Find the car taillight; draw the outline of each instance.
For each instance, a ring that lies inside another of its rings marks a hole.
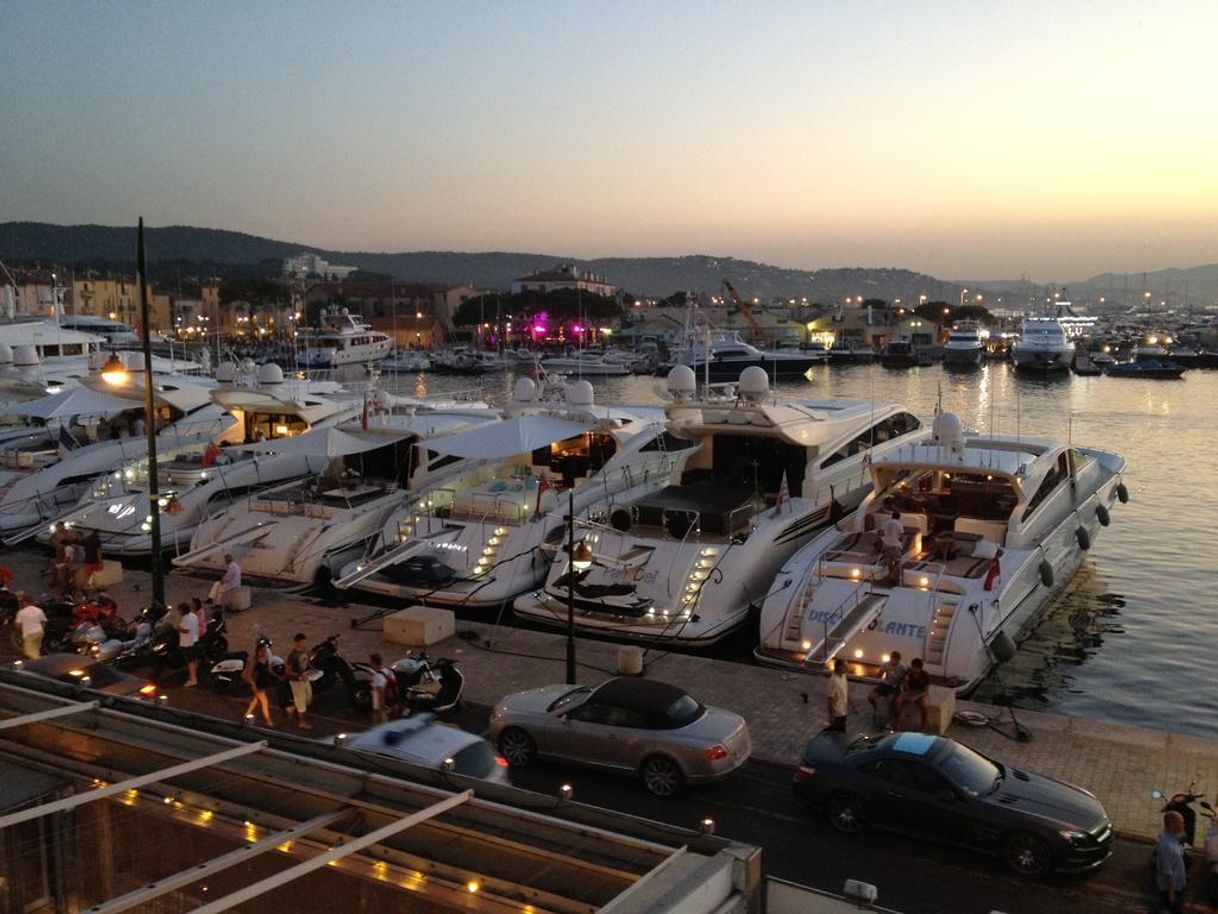
[[[801,766],[794,771],[794,781],[798,782],[808,780],[815,776],[816,772],[815,768],[805,766]]]
[[[139,688],[139,694],[146,696],[154,696],[157,692],[157,686],[151,682]]]
[[[509,763],[507,759],[501,755],[496,755],[495,760],[496,765],[503,767],[509,767]]]
[[[708,748],[704,752],[705,756],[708,760],[713,761],[719,760],[725,758],[729,755],[728,749],[719,743]]]

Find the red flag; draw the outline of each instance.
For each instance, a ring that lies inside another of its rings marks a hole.
[[[995,584],[1000,578],[1001,572],[1000,559],[996,556],[992,561],[987,573],[984,584],[984,590],[988,592],[993,590]]]
[[[538,491],[535,512],[535,517],[539,517],[543,515],[542,508],[542,498],[544,493],[552,487],[548,478],[542,477],[538,486]]]
[[[786,471],[784,470],[779,489],[776,497],[775,506],[772,516],[775,517],[779,516],[782,512],[783,507],[789,498],[789,490]]]
[[[363,430],[367,430],[369,423],[369,412],[367,399],[364,400],[361,418],[361,425]]]

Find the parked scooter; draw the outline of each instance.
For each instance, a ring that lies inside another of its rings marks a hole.
[[[355,670],[360,664],[353,664],[340,654],[338,647],[339,634],[333,634],[309,650],[309,665],[314,674],[309,676],[314,692],[323,693],[340,681],[347,687],[349,701],[358,709],[352,697],[357,686]]]
[[[246,651],[226,652],[215,658],[207,669],[209,673],[208,678],[213,687],[219,690],[226,690],[242,682],[247,664],[251,663],[251,654]],[[281,679],[284,675],[285,665],[284,660],[271,652],[271,672]],[[272,642],[270,638],[264,635],[259,637],[256,643],[256,650],[264,646],[271,648]]]
[[[445,657],[432,662],[424,651],[410,651],[406,657],[397,661],[389,668],[396,680],[397,703],[404,706],[405,712],[427,711],[438,714],[460,707],[465,678],[454,661]],[[349,700],[355,709],[365,711],[371,709],[371,681],[377,672],[368,663],[353,664],[357,682]]]

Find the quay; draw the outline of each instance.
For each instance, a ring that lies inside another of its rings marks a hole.
[[[1151,789],[1179,790],[1195,779],[1203,792],[1218,784],[1218,740],[1053,713],[1016,710],[1019,721],[1031,739],[1017,741],[1007,708],[959,700],[956,708],[976,710],[990,718],[994,726],[976,727],[953,723],[946,734],[998,759],[1082,786],[1095,793],[1107,810],[1120,836],[1153,841],[1160,829],[1160,804],[1150,796]],[[754,760],[794,769],[805,741],[826,725],[825,679],[816,675],[651,649],[644,652],[644,675],[681,686],[703,702],[736,711],[750,723]],[[428,648],[429,656],[458,659],[465,677],[465,702],[488,709],[506,693],[564,681],[566,635],[514,627],[505,609],[502,623],[457,619],[455,636]],[[343,655],[362,660],[375,650],[391,663],[407,649],[383,640],[380,620],[353,630],[351,620],[375,612],[367,604],[334,604],[290,590],[254,586],[250,610],[226,613],[230,650],[251,649],[259,634],[269,634],[281,655],[286,655],[295,631],[306,632],[310,645],[336,632]],[[578,679],[590,685],[617,673],[619,644],[577,638]],[[48,560],[39,550],[11,551],[0,560],[15,572],[13,588],[41,594]],[[107,589],[126,617],[139,610],[150,598],[150,574],[128,567],[121,582]],[[875,733],[865,684],[852,682],[848,731],[853,734]],[[165,579],[169,604],[206,594],[210,580],[176,572]]]

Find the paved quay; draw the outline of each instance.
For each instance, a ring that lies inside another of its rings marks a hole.
[[[1014,740],[1010,724],[978,728],[954,724],[947,734],[1004,761],[1081,785],[1095,792],[1124,836],[1153,839],[1159,828],[1159,804],[1148,795],[1153,788],[1182,789],[1195,778],[1203,792],[1218,786],[1218,740],[1049,713],[1018,710],[1019,721],[1033,736],[1027,743]],[[748,720],[756,759],[794,767],[805,740],[826,725],[825,680],[821,677],[652,649],[645,654],[646,675],[681,686],[706,703],[734,710]],[[433,658],[445,656],[459,660],[466,679],[467,702],[491,707],[506,692],[561,682],[565,674],[565,636],[486,621],[457,620],[457,636],[427,649]],[[249,649],[259,634],[269,634],[281,655],[287,651],[295,631],[305,631],[311,644],[337,632],[343,655],[359,659],[377,650],[390,662],[407,649],[383,640],[378,621],[353,631],[349,622],[374,610],[364,604],[333,605],[285,588],[254,587],[252,609],[227,615],[231,648]],[[578,639],[579,681],[590,684],[617,672],[618,644]],[[40,551],[9,552],[0,561],[15,571],[14,588],[42,593],[46,560]],[[128,568],[122,583],[109,589],[124,615],[131,615],[150,598],[150,575]],[[171,603],[206,594],[211,580],[176,573],[166,576],[166,593]],[[874,732],[865,686],[854,684],[848,728],[852,734]],[[997,721],[1008,720],[1006,708],[961,701],[957,707],[977,709]]]

